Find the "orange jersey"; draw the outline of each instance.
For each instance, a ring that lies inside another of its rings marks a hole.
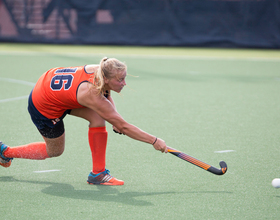
[[[77,67],[69,67],[65,68],[63,67],[55,68],[51,69],[45,73],[40,77],[33,90],[32,95],[32,100],[34,105],[39,112],[46,117],[50,119],[55,119],[61,117],[66,110],[78,108],[83,108],[83,106],[78,103],[77,98],[77,90],[79,86],[82,82],[88,81],[92,81],[94,73],[86,73],[84,66],[79,66]]]

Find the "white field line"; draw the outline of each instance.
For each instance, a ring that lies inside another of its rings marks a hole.
[[[235,150],[224,150],[220,151],[214,151],[214,153],[224,153],[235,152]]]
[[[57,172],[62,170],[53,169],[55,170],[49,170],[35,171],[32,172],[36,173],[42,173],[53,172]]]
[[[184,60],[218,60],[239,61],[245,60],[250,61],[254,61],[275,62],[279,62],[280,58],[276,57],[275,58],[269,57],[234,57],[236,56],[229,57],[223,56],[225,57],[219,56],[199,56],[193,55],[195,56],[181,55],[162,55],[140,54],[123,54],[111,53],[113,54],[106,53],[106,56],[108,57],[112,56],[117,57],[134,58],[149,59],[163,59]],[[47,52],[25,51],[0,51],[0,55],[14,55],[35,56],[49,56],[53,55],[67,57],[104,57],[105,53],[64,53],[66,54],[51,52]]]
[[[36,84],[31,82],[20,80],[18,80],[10,78],[6,78],[0,77],[0,81],[11,82],[11,83],[15,83],[23,85],[33,86]]]
[[[15,98],[4,99],[0,100],[0,103],[2,103],[14,101],[25,99],[26,99],[30,96],[26,95],[28,96],[15,97]]]
[[[23,85],[33,86],[36,84],[31,82],[26,81],[13,79],[9,78],[6,78],[0,77],[0,81],[9,82],[11,83],[15,83]],[[2,103],[14,101],[25,99],[26,99],[30,96],[27,95],[26,96],[22,96],[13,98],[4,99],[0,100],[0,103]]]

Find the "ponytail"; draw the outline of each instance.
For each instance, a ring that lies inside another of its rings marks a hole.
[[[103,70],[104,62],[108,60],[107,56],[106,58],[105,56],[100,62],[99,67],[94,77],[94,82],[95,88],[100,92],[98,93],[102,93],[102,88],[104,87],[105,83],[104,81],[105,75]]]

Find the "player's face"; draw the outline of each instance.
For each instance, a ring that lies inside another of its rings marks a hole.
[[[114,75],[115,76],[105,81],[105,83],[106,83],[109,90],[112,90],[118,93],[120,93],[123,88],[126,84],[125,79],[127,74],[126,71],[122,71],[124,72],[118,72]]]

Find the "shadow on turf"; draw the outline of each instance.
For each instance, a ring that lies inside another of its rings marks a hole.
[[[14,182],[45,185],[51,185],[41,190],[41,192],[49,195],[67,198],[76,199],[88,200],[110,202],[114,202],[119,203],[136,206],[153,206],[154,204],[150,202],[143,200],[135,199],[138,197],[147,196],[151,196],[169,194],[175,194],[179,192],[151,192],[153,193],[145,192],[126,192],[122,193],[116,188],[120,186],[102,186],[98,185],[94,186],[90,185],[89,184],[90,190],[75,190],[73,186],[69,184],[62,183],[58,183],[43,181],[38,181],[20,180],[16,179],[11,176],[4,176],[0,178],[0,182]],[[184,193],[199,193],[203,194],[210,193],[231,193],[233,192],[221,191],[192,191]]]
[[[51,185],[41,190],[41,192],[49,195],[68,198],[74,199],[91,200],[95,201],[114,202],[119,203],[136,206],[153,206],[154,204],[150,202],[143,200],[135,199],[138,197],[147,196],[151,196],[167,194],[174,194],[177,192],[151,192],[153,193],[145,192],[128,192],[120,193],[116,187],[110,186],[102,186],[98,185],[94,186],[90,185],[88,186],[91,187],[91,190],[75,190],[73,186],[69,184],[62,183],[58,183],[43,181],[38,181],[20,180],[16,179],[11,176],[4,176],[0,178],[0,182],[14,182],[35,184],[46,185]]]

